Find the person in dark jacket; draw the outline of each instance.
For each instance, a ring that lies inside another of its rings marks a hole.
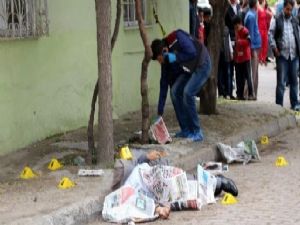
[[[269,35],[270,45],[273,51],[276,58],[277,72],[276,100],[276,104],[283,106],[283,101],[286,82],[288,80],[290,87],[290,97],[291,109],[296,111],[300,110],[298,99],[298,77],[297,79],[299,65],[300,47],[299,27],[299,23],[296,17],[292,15],[293,8],[295,3],[294,0],[285,0],[283,4],[283,11],[278,15],[271,21],[271,25],[269,31]]]
[[[235,34],[233,22],[234,17],[241,14],[241,8],[239,4],[238,5],[237,0],[230,0],[229,3],[230,3],[227,9],[225,16],[225,25],[228,27],[233,47],[234,47],[235,39]],[[236,98],[233,96],[234,74],[234,62],[235,61],[231,60],[230,65],[230,76],[228,76],[228,81],[226,82],[230,84],[229,89],[229,91],[230,99],[234,100]]]
[[[211,69],[211,62],[209,54],[205,46],[199,42],[185,31],[179,29],[169,34],[166,38],[154,40],[151,45],[153,55],[152,59],[158,61],[161,65],[160,93],[158,107],[158,115],[161,116],[163,115],[165,103],[168,91],[168,87],[170,86],[170,95],[181,131],[176,134],[176,137],[180,137],[192,139],[194,141],[202,141],[204,137],[200,125],[195,102],[195,97],[209,77]]]
[[[232,82],[230,78],[229,79],[230,73],[230,62],[232,61],[233,57],[233,49],[229,33],[229,30],[227,26],[224,26],[224,30],[221,48],[220,51],[219,63],[218,68],[218,93],[219,97],[222,96],[225,98],[230,97],[232,93],[230,92],[232,84],[231,85]]]

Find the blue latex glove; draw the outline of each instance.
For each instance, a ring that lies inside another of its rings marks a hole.
[[[165,59],[168,63],[172,63],[176,62],[176,55],[174,53],[168,52],[166,53],[164,53],[164,57]]]

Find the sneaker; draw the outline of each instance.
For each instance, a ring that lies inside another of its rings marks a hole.
[[[190,134],[186,137],[189,139],[193,141],[194,142],[199,142],[203,141],[204,137],[201,131],[197,131],[199,132],[194,132],[188,133]]]
[[[175,138],[184,138],[189,137],[187,136],[191,133],[187,130],[182,130],[180,131],[175,134]]]

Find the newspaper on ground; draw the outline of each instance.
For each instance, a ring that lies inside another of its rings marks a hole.
[[[122,186],[122,187],[106,196],[104,202],[102,213],[103,219],[109,222],[120,223],[127,223],[132,221],[135,222],[145,222],[154,220],[158,217],[155,213],[155,204],[154,200],[140,193],[134,188],[130,186]]]
[[[172,141],[171,137],[165,124],[162,117],[159,117],[150,127],[150,131],[151,135],[155,141],[156,141],[160,144],[165,144]]]
[[[256,145],[255,141],[251,140],[249,141],[245,141],[241,142],[235,147],[231,147],[231,146],[220,143],[217,144],[217,147],[220,152],[222,156],[227,162],[227,163],[238,162],[243,162],[241,163],[245,164],[249,163],[252,160],[260,160],[260,157],[258,149]]]
[[[216,203],[215,196],[214,198],[214,193],[216,186],[217,181],[214,175],[210,174],[208,171],[204,170],[202,166],[198,164],[197,168],[197,172],[198,188],[198,197],[202,205],[208,205],[206,204]]]
[[[175,167],[158,165],[153,167],[149,170],[141,170],[141,175],[143,182],[147,187],[150,192],[154,195],[156,201],[163,204],[181,200],[187,199],[188,195],[188,185],[186,173],[181,169]]]
[[[188,180],[188,195],[187,200],[185,200],[181,202],[181,206],[185,209],[200,210],[203,205],[198,197],[198,184],[197,180]]]

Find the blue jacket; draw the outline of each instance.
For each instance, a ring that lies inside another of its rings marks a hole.
[[[161,115],[163,114],[169,86],[172,87],[172,86],[180,74],[192,74],[198,66],[201,66],[205,59],[208,55],[208,51],[204,45],[199,45],[199,42],[191,37],[189,34],[182,30],[176,30],[168,35],[164,40],[165,47],[168,47],[169,51],[175,53],[176,57],[176,62],[171,64],[162,64],[161,68],[160,91],[158,107],[158,114]]]
[[[251,40],[251,49],[257,49],[261,48],[261,36],[259,32],[258,24],[257,19],[258,21],[257,14],[253,9],[250,9],[247,13],[245,17],[245,21],[244,22],[245,26],[249,31],[250,36]]]

